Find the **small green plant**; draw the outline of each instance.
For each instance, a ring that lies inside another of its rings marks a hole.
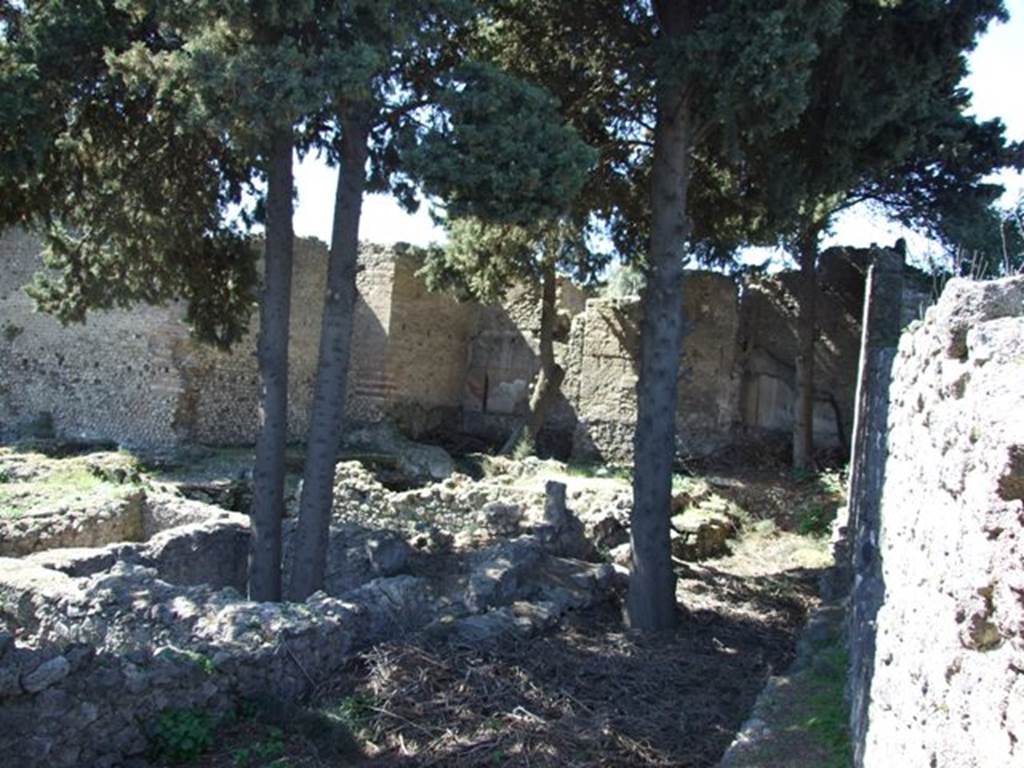
[[[528,435],[524,433],[518,441],[512,451],[512,458],[518,461],[523,460],[533,455],[535,446],[533,442]]]
[[[216,670],[216,666],[211,658],[199,652],[188,650],[182,650],[181,655],[199,667],[202,671],[208,675],[212,675]]]
[[[350,731],[354,733],[359,731],[366,727],[374,710],[374,701],[368,696],[357,693],[344,698],[334,707],[323,711],[327,716],[340,722]]]
[[[11,342],[25,331],[24,329],[12,323],[5,323],[2,332],[3,336],[6,341]]]
[[[276,760],[285,750],[285,745],[283,739],[283,732],[278,728],[274,727],[269,729],[267,739],[257,742],[250,747],[237,748],[231,752],[232,761],[235,768],[246,768],[250,766],[262,764],[269,760],[275,760],[271,765],[286,765],[288,761]]]
[[[194,760],[208,750],[212,746],[216,723],[214,717],[207,711],[193,708],[187,709],[171,708],[163,710],[158,718],[152,741],[152,750],[155,756],[178,762],[186,762]]]
[[[813,501],[804,503],[797,511],[796,515],[797,521],[797,531],[800,535],[820,537],[828,535],[836,512],[834,506],[820,502]]]

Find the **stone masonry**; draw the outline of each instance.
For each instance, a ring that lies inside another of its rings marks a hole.
[[[158,452],[186,444],[233,445],[253,443],[257,426],[258,380],[255,353],[256,317],[250,333],[229,353],[196,344],[180,321],[181,305],[92,313],[85,324],[64,328],[48,316],[35,313],[22,288],[40,266],[40,244],[17,229],[0,238],[5,270],[0,276],[0,441],[30,434],[91,442],[108,441],[132,448]],[[420,264],[411,248],[362,245],[346,409],[350,418],[364,423],[390,418],[413,437],[439,429],[474,434],[500,444],[527,412],[530,387],[538,369],[539,303],[536,290],[514,286],[500,305],[461,304],[444,295],[429,292],[417,272]],[[793,274],[740,278],[695,270],[686,277],[684,295],[689,329],[681,351],[681,382],[677,420],[680,455],[699,455],[791,428],[796,340]],[[567,372],[561,396],[549,413],[543,437],[548,449],[584,460],[627,461],[631,456],[637,364],[639,302],[596,299],[567,280],[559,281],[556,355]],[[851,426],[863,275],[862,253],[832,250],[822,256],[815,427],[818,445],[843,447]],[[289,438],[300,442],[307,432],[315,375],[326,259],[324,244],[307,239],[297,241],[291,318]]]
[[[879,579],[876,590],[857,590],[855,594],[881,593],[875,627],[873,667],[852,681],[854,699],[868,697],[865,738],[855,746],[859,764],[871,768],[986,768],[1024,766],[1024,529],[1024,276],[989,282],[951,281],[937,305],[900,342],[891,381],[887,449],[878,530],[868,532],[854,546],[877,546],[880,569],[856,577]]]
[[[257,319],[253,317],[250,334],[227,353],[192,341],[182,321],[181,305],[90,313],[86,324],[64,328],[51,317],[33,311],[31,301],[21,289],[41,266],[39,241],[15,229],[0,238],[5,267],[0,277],[0,440],[48,431],[63,439],[114,442],[127,447],[159,451],[187,443],[229,445],[253,443],[257,426],[258,378],[255,354]],[[466,349],[476,307],[460,305],[443,295],[429,294],[414,273],[418,266],[414,260],[398,258],[392,249],[362,245],[347,408],[351,418],[369,420],[423,410],[454,414],[461,403]],[[293,441],[305,438],[315,379],[327,252],[323,244],[313,239],[296,240],[289,359],[289,434]]]

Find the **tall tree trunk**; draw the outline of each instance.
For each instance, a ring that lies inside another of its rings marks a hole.
[[[540,347],[540,369],[530,398],[528,415],[524,424],[516,428],[503,447],[502,452],[507,455],[514,453],[521,441],[526,439],[532,451],[544,423],[547,411],[557,396],[565,376],[565,370],[556,363],[554,352],[554,334],[557,310],[556,300],[557,284],[557,277],[554,260],[548,259],[543,266],[541,308]]]
[[[290,128],[276,132],[271,140],[269,161],[263,292],[260,307],[260,325],[258,349],[258,363],[261,386],[260,423],[255,455],[251,545],[248,571],[249,595],[252,600],[275,601],[281,600],[281,527],[285,468],[284,455],[287,438],[288,343],[293,250],[292,205],[293,182],[292,163],[293,141]]]
[[[299,602],[323,587],[333,495],[333,483],[346,399],[346,389],[356,288],[358,252],[358,234],[365,180],[369,126],[367,117],[347,118],[342,119],[342,147],[319,350],[318,370],[306,450],[303,485],[288,598]]]
[[[647,631],[671,630],[676,624],[675,576],[672,568],[670,538],[671,475],[674,457],[679,363],[684,324],[682,292],[685,241],[688,235],[687,197],[690,174],[689,157],[692,139],[685,93],[679,83],[670,81],[660,84],[653,154],[651,247],[646,284],[642,299],[641,364],[637,388],[638,404],[631,524],[632,570],[626,605],[627,619],[631,627]],[[661,3],[672,10],[660,13],[664,34],[672,36],[682,22],[682,5]]]
[[[800,269],[800,280],[798,304],[798,352],[796,360],[796,392],[794,410],[792,459],[794,469],[799,470],[810,468],[813,458],[814,369],[817,329],[816,313],[818,236],[820,229],[816,226],[811,226],[801,236],[798,247],[798,254]]]

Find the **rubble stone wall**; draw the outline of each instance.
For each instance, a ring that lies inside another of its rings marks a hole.
[[[578,458],[625,461],[632,456],[633,425],[636,418],[636,388],[639,360],[639,305],[636,301],[591,300],[573,327],[566,390],[578,418],[573,449]],[[687,313],[687,330],[681,354],[679,395],[677,413],[677,443],[682,454],[704,454],[734,440],[734,428],[738,419],[737,335],[739,324],[739,307],[736,281],[724,274],[694,271],[686,274],[683,302]]]
[[[86,324],[64,328],[48,316],[35,313],[21,288],[40,266],[38,241],[14,230],[0,239],[6,269],[0,276],[0,441],[35,431],[88,441],[110,441],[132,448],[158,451],[185,443],[232,445],[253,443],[257,427],[258,393],[255,316],[249,334],[228,353],[194,343],[181,321],[181,305],[91,313]],[[347,416],[363,423],[390,417],[413,436],[445,426],[503,442],[527,412],[530,389],[539,367],[540,302],[536,288],[513,287],[500,305],[461,304],[444,295],[429,292],[417,272],[420,265],[412,251],[364,244],[361,249],[347,394]],[[792,422],[794,360],[796,356],[794,274],[742,280],[716,273],[695,271],[687,276],[683,295],[689,330],[683,344],[677,418],[680,454],[699,455],[773,431],[787,433]],[[543,443],[588,460],[628,461],[632,451],[639,336],[637,302],[593,299],[564,278],[559,284],[555,355],[567,373],[561,396],[548,411]],[[819,445],[846,443],[851,426],[863,275],[852,258],[825,255],[822,260],[815,430]],[[291,440],[302,441],[308,429],[318,350],[327,253],[323,244],[308,238],[296,242],[290,341],[289,431]]]
[[[41,266],[41,245],[34,237],[14,229],[0,237],[5,269],[0,274],[0,441],[34,433],[90,442],[111,441],[130,448],[160,451],[185,443],[232,445],[253,443],[258,425],[257,317],[253,317],[249,333],[229,353],[194,342],[181,320],[185,312],[181,304],[89,313],[86,324],[64,327],[48,315],[35,312],[23,288]],[[448,298],[427,293],[412,260],[397,255],[393,249],[365,244],[361,246],[347,403],[349,417],[368,422],[409,410],[410,403],[424,411],[457,410],[461,400],[467,347],[477,307],[460,306]],[[302,440],[308,430],[318,352],[327,259],[327,247],[314,239],[298,239],[295,248],[289,348],[289,439]]]
[[[875,624],[874,661],[866,678],[852,680],[854,697],[869,695],[864,743],[857,744],[858,765],[880,768],[896,765],[912,768],[974,768],[1024,765],[1024,444],[1024,277],[981,283],[954,279],[922,322],[902,337],[893,370],[888,427],[888,447],[877,537],[882,600]]]

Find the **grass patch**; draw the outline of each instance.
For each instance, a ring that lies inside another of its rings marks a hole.
[[[26,481],[15,481],[8,470],[0,478],[0,517],[18,517],[43,507],[51,507],[61,502],[95,496],[99,494],[112,495],[120,487],[98,476],[80,463],[57,468],[50,472]]]
[[[836,644],[821,651],[814,660],[809,679],[812,689],[808,702],[810,713],[795,725],[810,734],[828,754],[828,760],[821,768],[850,768],[852,757],[852,751],[848,726],[849,715],[844,694],[848,660],[847,650],[837,642]]]
[[[565,465],[565,474],[573,477],[616,479],[631,483],[633,478],[632,467],[624,465],[608,465],[599,463],[581,462],[572,462]]]

